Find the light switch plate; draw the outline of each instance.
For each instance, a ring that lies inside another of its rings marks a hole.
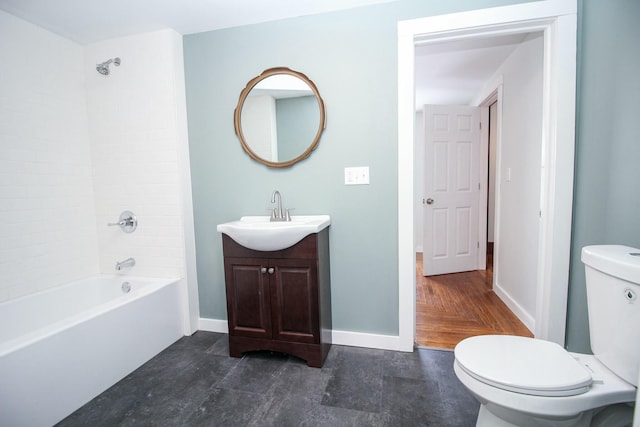
[[[363,167],[345,167],[344,172],[344,181],[345,185],[367,185],[370,183],[369,178],[369,166]]]

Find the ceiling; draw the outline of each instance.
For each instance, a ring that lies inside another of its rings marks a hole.
[[[189,34],[327,12],[398,0],[174,0],[0,0],[0,9],[81,44],[86,44],[117,37],[170,28],[181,34]],[[424,45],[416,48],[416,109],[425,104],[468,104],[526,35],[519,34]]]
[[[524,33],[490,37],[480,37],[464,40],[417,46],[415,52],[416,108],[420,109],[425,104],[435,104],[468,105],[481,90],[505,60],[528,35]]]
[[[288,18],[316,14],[374,4],[391,2],[395,0],[139,0],[0,0],[0,9],[81,44],[85,44],[121,36],[171,28],[182,34],[189,34]]]

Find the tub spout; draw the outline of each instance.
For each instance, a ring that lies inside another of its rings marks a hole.
[[[120,262],[117,262],[115,267],[116,271],[120,271],[124,268],[129,268],[134,266],[135,264],[135,259],[133,258],[129,258],[125,260]]]

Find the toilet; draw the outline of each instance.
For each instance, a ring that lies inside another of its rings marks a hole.
[[[584,246],[581,260],[585,265],[590,336],[593,355],[568,352],[558,344],[540,339],[503,335],[474,336],[461,341],[455,348],[454,371],[461,382],[481,403],[476,426],[488,427],[597,426],[608,427],[631,426],[639,377],[640,355],[640,249],[616,245]]]

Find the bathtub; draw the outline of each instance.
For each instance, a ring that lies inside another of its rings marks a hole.
[[[181,281],[173,279],[152,279],[123,276],[100,276],[67,284],[0,304],[0,425],[4,427],[23,426],[52,426],[137,368],[182,336],[182,318],[179,287]]]

